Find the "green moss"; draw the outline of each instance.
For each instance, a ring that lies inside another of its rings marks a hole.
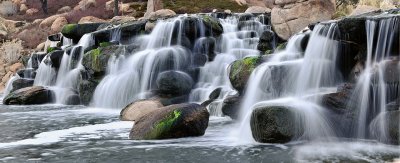
[[[111,45],[113,45],[109,42],[102,42],[98,45],[101,47],[107,47]]]
[[[68,24],[64,26],[61,33],[64,34],[69,34],[73,32],[73,30],[77,28],[77,24]]]
[[[282,43],[277,46],[275,50],[284,50],[286,47],[287,46],[287,42],[283,43]]]
[[[217,9],[221,11],[228,9],[232,11],[233,12],[243,12],[247,9],[246,5],[241,6],[236,3],[235,1],[229,0],[165,0],[167,1],[163,1],[164,8],[170,9],[177,12],[178,13],[196,13],[209,12],[213,10],[213,9]]]
[[[50,53],[56,50],[58,50],[54,47],[48,47],[47,49],[47,53]]]
[[[202,18],[205,23],[206,24],[207,24],[213,29],[215,29],[219,31],[223,31],[223,29],[222,25],[218,22],[219,21],[210,16],[206,15],[205,15],[203,16],[202,17]]]
[[[96,57],[100,55],[101,51],[98,47],[97,49],[94,49],[89,52],[92,56],[92,57]]]
[[[269,50],[265,51],[264,55],[268,55],[273,53],[273,50]]]
[[[170,132],[169,131],[173,126],[173,125],[178,119],[181,115],[182,114],[181,111],[176,110],[171,113],[165,118],[157,123],[153,126],[154,128],[150,133],[145,136],[145,139],[155,139],[159,138],[160,135],[166,132]]]

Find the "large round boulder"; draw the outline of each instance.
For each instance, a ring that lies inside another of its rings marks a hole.
[[[109,58],[113,55],[123,53],[123,49],[121,46],[115,45],[111,45],[113,46],[98,47],[100,48],[94,49],[84,54],[82,61],[82,65],[88,70],[92,73],[93,73],[95,77],[100,77],[105,75],[107,68]],[[112,43],[107,43],[110,44]]]
[[[206,107],[196,104],[179,104],[177,105],[173,105],[161,108],[152,112],[146,116],[143,117],[136,121],[130,133],[130,139],[143,140],[165,139],[180,138],[185,137],[200,136],[204,135],[206,128],[207,130],[209,119],[209,114]]]
[[[3,100],[3,104],[8,105],[27,105],[40,104],[51,103],[54,99],[54,92],[44,87],[40,86],[34,86],[32,87],[28,87],[17,90],[7,95]]]
[[[243,92],[246,86],[248,80],[250,76],[253,71],[261,62],[261,58],[257,56],[253,56],[255,57],[248,57],[241,60],[238,60],[234,62],[230,65],[229,78],[232,85],[235,89],[241,93]]]
[[[141,118],[147,115],[156,110],[158,110],[163,107],[163,105],[160,101],[156,100],[140,100],[130,104],[123,109],[120,114],[120,119],[123,121],[137,121]]]
[[[218,36],[222,34],[223,32],[223,28],[220,22],[216,19],[210,16],[202,16],[202,20],[206,29],[206,34],[210,36]]]
[[[190,93],[193,85],[193,81],[191,77],[187,74],[183,72],[177,71],[168,71],[161,73],[158,75],[156,83],[157,83],[157,89],[158,93],[162,95],[173,96],[179,96],[183,95],[188,94]]]
[[[400,130],[399,126],[400,122],[400,111],[398,110],[396,111],[390,111],[383,113],[379,115],[371,122],[370,126],[370,130],[373,138],[376,139],[381,142],[390,144],[394,144],[396,145],[400,144],[400,133],[399,135]]]
[[[296,135],[296,121],[295,123],[296,116],[290,107],[284,106],[268,106],[256,108],[253,112],[251,116],[250,124],[253,137],[257,142],[266,143],[286,143],[291,141]]]

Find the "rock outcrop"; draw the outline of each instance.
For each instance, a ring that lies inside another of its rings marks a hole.
[[[42,104],[51,103],[54,99],[54,92],[46,88],[39,86],[34,86],[32,87],[28,87],[17,90],[7,95],[3,100],[3,104],[8,105],[27,105]]]

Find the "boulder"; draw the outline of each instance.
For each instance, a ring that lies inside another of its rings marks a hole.
[[[77,43],[84,34],[90,33],[96,31],[99,26],[104,24],[102,23],[88,23],[84,24],[68,24],[64,26],[61,32],[65,37],[72,39]]]
[[[20,62],[12,64],[9,68],[11,72],[15,73],[19,70],[24,68],[24,65],[21,63]]]
[[[223,102],[222,111],[223,114],[230,117],[232,119],[237,120],[239,118],[240,110],[242,99],[243,98],[238,95],[233,95],[226,97]]]
[[[22,13],[27,13],[25,12],[29,9],[26,4],[21,4],[20,6],[20,10],[18,10]]]
[[[121,24],[129,22],[132,22],[136,20],[135,17],[129,16],[117,16],[113,17],[110,21],[112,24]]]
[[[92,99],[94,93],[98,84],[99,84],[99,81],[93,80],[82,80],[79,84],[78,93],[79,91],[80,100],[83,105],[89,105]]]
[[[21,78],[23,79],[19,79],[15,80],[12,84],[12,88],[13,88],[11,91],[11,92],[24,88],[33,86],[34,82],[34,80],[32,79],[25,79]]]
[[[229,78],[231,83],[233,87],[234,88],[242,94],[246,86],[248,80],[250,76],[253,71],[261,62],[261,58],[257,56],[254,57],[248,57],[241,60],[238,60],[232,63],[229,67],[230,71],[229,72]]]
[[[289,107],[285,106],[268,106],[256,108],[253,112],[251,116],[250,124],[253,137],[257,142],[266,143],[286,143],[291,141],[296,135],[296,130],[295,126],[297,125],[295,121],[296,117],[295,113]]]
[[[31,58],[32,64],[32,68],[34,69],[38,69],[40,64],[44,58],[47,54],[43,52],[36,52],[38,53],[33,53]]]
[[[72,11],[72,8],[69,6],[65,6],[63,7],[59,9],[58,9],[57,13],[59,14],[66,13]]]
[[[103,23],[107,21],[93,16],[85,16],[87,17],[83,17],[79,20],[78,24],[93,23]]]
[[[202,23],[203,21],[205,28],[206,26],[206,35],[211,36],[218,36],[222,34],[223,32],[223,28],[220,22],[216,19],[210,16],[202,16]]]
[[[163,8],[163,4],[162,0],[148,0],[147,3],[147,9],[145,14],[144,17],[148,17],[150,14]]]
[[[96,49],[94,49],[84,54],[82,61],[82,65],[96,77],[101,77],[105,75],[107,68],[109,58],[113,55],[117,55],[118,54],[123,53],[123,47],[118,45],[109,45],[111,46],[100,47]]]
[[[54,99],[54,95],[53,91],[41,86],[34,86],[32,87],[28,87],[17,90],[7,95],[3,100],[3,104],[8,105],[29,105],[40,104],[51,103]]]
[[[84,11],[91,8],[96,7],[97,3],[96,0],[81,0],[78,5],[74,7],[74,10],[80,10]]]
[[[130,104],[123,109],[120,114],[120,120],[125,121],[138,121],[139,119],[148,115],[152,112],[156,110],[158,110],[163,107],[163,105],[160,101],[156,100],[140,100]]]
[[[66,16],[65,14],[57,14],[59,15],[54,15],[47,18],[42,21],[39,25],[40,28],[44,28],[51,27],[56,19],[58,19],[58,18]]]
[[[269,30],[265,31],[264,31],[260,37],[258,47],[257,45],[257,49],[263,52],[265,52],[269,50],[273,50],[274,49],[273,44],[274,46],[275,37],[275,33],[273,31]]]
[[[382,113],[375,118],[371,123],[369,127],[370,127],[370,131],[373,138],[383,143],[398,145],[400,144],[400,136],[399,132],[400,132],[399,126],[400,122],[399,123],[400,117],[400,111],[396,110],[398,111],[390,111]]]
[[[36,75],[36,71],[33,69],[22,69],[18,71],[17,70],[17,74],[22,78],[30,79],[34,79]]]
[[[271,16],[272,25],[275,31],[280,38],[287,40],[293,35],[301,31],[310,24],[321,21],[330,20],[332,16],[335,12],[335,7],[336,7],[332,1],[326,0],[307,0],[303,1],[297,0],[290,0],[286,1],[282,0],[279,3],[281,7],[276,7],[272,9]]]
[[[162,10],[158,10],[149,14],[147,17],[145,15],[145,19],[146,18],[150,20],[155,20],[163,18],[167,18],[175,16],[176,14],[175,12],[169,9],[160,9]]]
[[[246,13],[258,14],[261,13],[271,13],[271,9],[267,8],[268,7],[256,6],[252,6],[248,8],[245,12]]]
[[[130,139],[143,140],[168,139],[179,138],[187,137],[200,136],[204,135],[205,131],[208,127],[209,115],[207,108],[197,104],[179,104],[177,105],[173,105],[161,108],[152,112],[146,116],[141,117],[138,121],[136,121],[130,133]]]
[[[209,105],[217,99],[219,98],[217,97],[219,97],[222,90],[222,88],[217,88],[211,92],[209,96],[209,99],[205,101],[202,103],[201,102],[201,106],[207,107]]]
[[[192,78],[187,74],[183,72],[177,71],[165,71],[167,72],[160,73],[158,76],[156,81],[157,85],[157,90],[158,94],[166,96],[170,96],[175,97],[188,94],[190,93],[193,85],[194,84]]]
[[[38,13],[39,11],[39,10],[35,8],[31,8],[27,10],[26,11],[25,13],[30,16],[32,16]]]
[[[66,18],[64,17],[58,17],[53,23],[51,26],[51,30],[55,32],[60,32],[65,25],[69,23],[68,22]]]
[[[52,62],[52,67],[57,68],[57,69],[61,66],[61,62],[64,54],[64,51],[62,50],[57,50],[53,51],[48,54],[50,56],[51,64]]]

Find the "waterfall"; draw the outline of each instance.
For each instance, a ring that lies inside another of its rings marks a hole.
[[[341,76],[336,67],[336,57],[338,50],[338,43],[334,40],[337,35],[337,27],[336,23],[331,23],[327,24],[320,24],[315,27],[310,37],[309,45],[304,53],[303,59],[299,43],[304,36],[303,34],[295,35],[289,40],[287,48],[283,51],[273,54],[272,58],[255,69],[249,79],[248,86],[245,93],[241,108],[241,122],[238,130],[235,134],[241,142],[254,142],[250,125],[250,118],[254,108],[270,106],[290,106],[291,110],[296,116],[296,129],[304,129],[304,133],[298,133],[293,140],[310,140],[325,139],[330,137],[334,137],[335,134],[326,115],[327,114],[323,107],[319,106],[319,95],[330,92],[332,87],[336,87],[337,84],[341,82]]]
[[[182,46],[182,35],[184,23],[183,21],[184,17],[179,17],[172,19],[159,21],[151,34],[139,37],[136,41],[141,42],[141,49],[133,54],[123,54],[112,58],[108,64],[108,74],[99,84],[96,89],[93,98],[93,105],[97,107],[115,108],[119,107],[123,107],[135,100],[146,98],[148,91],[155,88],[155,81],[159,73],[169,70],[182,70],[187,67],[191,60],[191,52],[186,48]]]
[[[397,18],[386,18],[379,20],[372,18],[366,21],[367,41],[367,53],[364,70],[360,76],[356,84],[355,90],[352,96],[355,102],[349,104],[349,107],[355,108],[357,111],[358,121],[355,123],[353,136],[357,138],[371,138],[371,132],[379,132],[380,137],[379,139],[384,141],[387,137],[385,129],[385,118],[381,118],[381,122],[374,122],[379,126],[378,128],[382,131],[373,131],[369,132],[368,128],[372,120],[380,114],[384,113],[386,110],[386,104],[391,101],[387,100],[394,100],[398,94],[398,89],[389,86],[391,85],[385,81],[386,76],[385,76],[384,72],[389,62],[388,61],[393,46],[394,34],[399,22]],[[396,93],[389,93],[386,91],[393,91]]]
[[[229,75],[228,68],[230,64],[236,60],[249,56],[257,56],[260,54],[257,50],[258,41],[261,34],[266,30],[270,29],[271,27],[262,23],[254,18],[253,23],[245,24],[240,31],[238,25],[239,21],[237,17],[233,16],[220,20],[224,30],[221,40],[216,41],[219,52],[218,51],[213,61],[205,63],[205,66],[200,69],[199,80],[195,87],[197,87],[190,93],[190,101],[199,103],[208,99],[208,95],[215,89],[221,87],[222,91],[218,100],[212,104],[209,108],[211,115],[218,116],[222,116],[222,101],[226,96],[235,94],[236,92],[232,87],[229,80]],[[195,45],[194,53],[199,55],[209,53],[204,51],[211,49],[208,47],[200,47],[210,38],[200,38]]]

